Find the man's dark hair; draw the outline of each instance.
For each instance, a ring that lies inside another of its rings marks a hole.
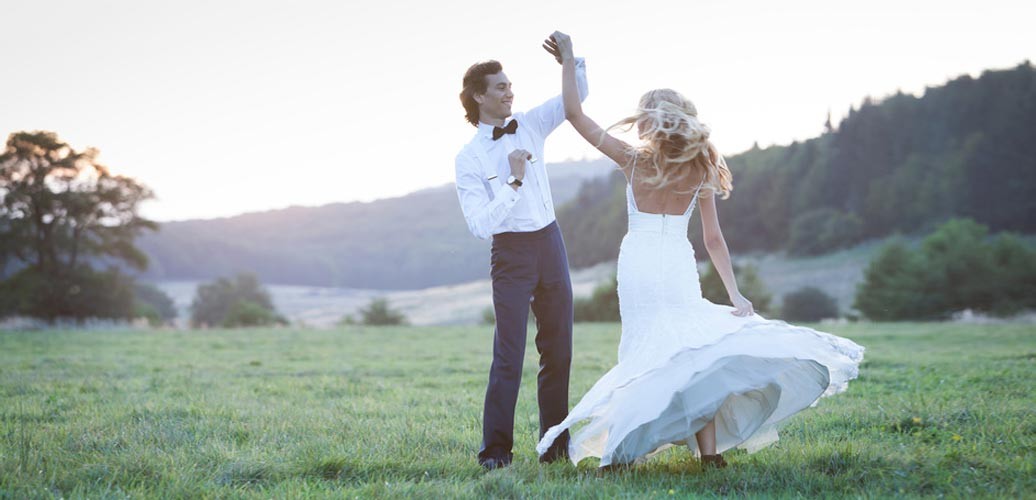
[[[479,121],[479,108],[478,103],[474,100],[474,95],[486,93],[487,89],[486,76],[496,74],[502,71],[502,64],[494,60],[490,60],[477,63],[468,68],[463,79],[463,88],[460,94],[460,99],[465,111],[467,121],[477,128]]]

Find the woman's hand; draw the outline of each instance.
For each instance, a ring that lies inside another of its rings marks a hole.
[[[547,52],[554,56],[557,62],[561,65],[565,60],[574,59],[574,54],[571,39],[568,35],[556,30],[549,38],[544,40],[543,47]]]
[[[739,317],[744,317],[751,316],[754,312],[752,303],[739,292],[737,292],[729,297],[733,306],[735,307],[735,311],[732,311],[732,314]]]

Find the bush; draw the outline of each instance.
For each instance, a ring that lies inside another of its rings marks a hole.
[[[858,288],[855,307],[871,320],[919,320],[948,318],[952,313],[967,309],[998,315],[1012,314],[1027,308],[1036,308],[1036,251],[1026,247],[1015,237],[1003,234],[990,242],[987,238],[987,228],[968,219],[949,220],[924,239],[918,251],[911,251],[898,241],[886,246],[865,270],[865,278]]]
[[[51,321],[61,318],[81,320],[88,318],[129,319],[135,316],[133,278],[113,267],[101,273],[84,266],[67,272],[44,273],[33,267],[26,267],[0,284],[0,308],[7,314],[17,314]]]
[[[769,312],[772,296],[766,289],[758,274],[757,269],[752,265],[741,266],[734,264],[733,269],[739,290],[746,298],[752,302],[755,312],[763,314]],[[728,294],[714,265],[710,263],[709,267],[701,282],[703,297],[713,303],[731,305]]]
[[[387,325],[403,325],[408,323],[404,314],[391,308],[387,299],[383,298],[374,298],[366,308],[363,308],[359,311],[362,324],[378,326]]]
[[[274,324],[284,324],[288,322],[276,313],[268,292],[262,287],[254,274],[244,273],[232,278],[220,278],[213,283],[199,285],[191,306],[191,325],[195,327],[220,325],[226,327],[249,326],[258,326]]]
[[[788,321],[797,321],[814,322],[829,318],[837,318],[839,313],[837,303],[834,298],[815,287],[805,287],[785,295],[782,302],[782,317]]]
[[[481,322],[482,325],[495,325],[495,312],[494,307],[491,305],[483,309],[482,313]]]
[[[275,314],[275,312],[256,303],[246,300],[239,300],[232,305],[224,318],[221,326],[229,328],[236,327],[243,327],[262,326],[285,322]]]
[[[146,319],[149,325],[153,327],[162,326],[166,322],[162,319],[158,310],[151,304],[137,302],[139,303],[135,303],[134,316],[136,318],[142,318]]]
[[[152,284],[144,283],[136,283],[134,288],[135,304],[135,317],[146,317],[152,326],[156,326],[173,323],[178,316],[178,312],[172,299],[160,289]]]
[[[620,321],[620,316],[617,289],[617,278],[613,275],[611,279],[595,288],[590,298],[583,298],[574,300],[574,322],[613,322]]]

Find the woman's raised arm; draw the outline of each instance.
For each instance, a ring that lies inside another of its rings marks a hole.
[[[592,119],[583,113],[577,87],[575,62],[571,39],[567,34],[556,31],[544,42],[543,47],[549,52],[562,61],[562,93],[566,118],[572,124],[582,137],[604,154],[615,162],[626,172],[631,159],[628,153],[630,146],[608,133]]]

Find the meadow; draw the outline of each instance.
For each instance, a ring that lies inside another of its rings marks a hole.
[[[538,431],[535,397],[536,353],[530,339],[515,427],[515,464],[487,474],[475,462],[481,427],[481,409],[491,352],[491,327],[348,327],[334,330],[88,331],[0,332],[0,498],[241,497],[335,497],[661,498],[728,495],[778,497],[1034,497],[1036,484],[1036,326],[1022,324],[854,323],[823,326],[824,330],[853,339],[869,349],[859,377],[846,392],[788,420],[777,444],[753,454],[728,452],[729,469],[703,471],[684,449],[674,448],[631,470],[599,475],[594,461],[540,465],[533,450]],[[614,362],[619,330],[618,324],[576,324],[571,404]]]

